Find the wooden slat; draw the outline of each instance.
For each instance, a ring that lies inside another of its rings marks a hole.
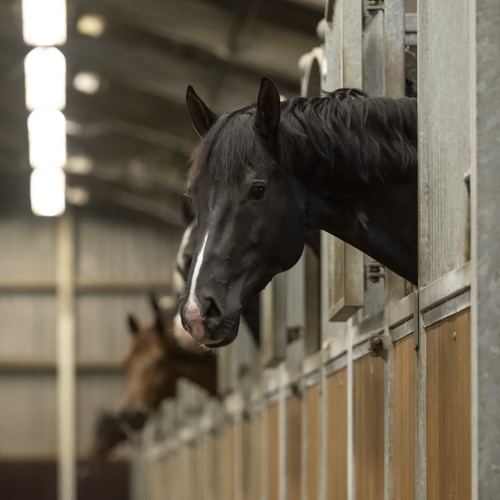
[[[416,434],[416,376],[415,372],[416,364],[414,345],[414,339],[411,334],[395,343],[394,352],[394,499],[400,499],[415,500]]]
[[[212,433],[208,433],[201,438],[201,452],[202,458],[201,471],[201,480],[203,491],[203,500],[216,500],[216,484],[215,463],[216,459],[215,450],[215,438]]]
[[[320,451],[320,426],[319,409],[320,398],[319,385],[317,384],[308,388],[306,397],[307,405],[307,431],[306,475],[307,500],[318,500],[319,490]]]
[[[261,413],[257,413],[252,416],[250,427],[250,444],[251,448],[250,459],[250,475],[251,479],[250,488],[250,500],[258,500],[261,498],[262,482],[262,434],[262,417]]]
[[[327,500],[347,500],[347,369],[344,368],[327,377],[327,413],[328,417],[327,432]]]
[[[301,440],[302,418],[302,408],[301,399],[295,395],[288,398],[286,405],[287,412],[286,447],[286,458],[287,500],[300,500],[301,486]]]
[[[252,450],[251,439],[251,424],[249,420],[245,419],[242,423],[242,492],[243,500],[251,500],[251,482],[253,479],[251,476],[251,462],[250,455]]]
[[[267,427],[268,464],[268,479],[267,483],[268,489],[268,499],[276,498],[277,500],[279,493],[279,406],[277,403],[273,403],[268,408]]]
[[[225,432],[223,429],[216,433],[214,440],[215,442],[215,473],[213,478],[215,485],[215,498],[217,499],[226,498],[225,484],[228,484],[225,480],[227,472],[226,467],[226,463],[224,458],[226,449],[225,444]]]
[[[384,451],[384,361],[379,357],[372,357],[367,355],[354,362],[354,449],[356,498],[361,500],[384,500],[384,466],[385,462]]]
[[[470,310],[466,310],[434,325],[427,330],[427,500],[469,500],[471,496],[471,357]]]

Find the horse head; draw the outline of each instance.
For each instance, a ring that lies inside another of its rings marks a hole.
[[[123,421],[131,430],[140,430],[143,426],[149,413],[157,409],[161,401],[173,391],[171,374],[168,369],[169,355],[172,347],[164,331],[172,327],[171,320],[163,318],[157,303],[153,298],[152,302],[156,317],[152,324],[141,326],[133,315],[128,315],[128,325],[131,336],[131,341],[125,364],[127,376],[125,395],[120,414]]]
[[[278,90],[270,80],[262,77],[257,103],[217,117],[189,86],[186,99],[189,116],[202,140],[194,153],[188,181],[188,193],[195,209],[198,225],[197,244],[183,296],[180,301],[180,313],[184,327],[196,341],[212,347],[225,346],[237,336],[241,310],[276,274],[290,269],[301,257],[307,232],[325,230],[361,250],[410,281],[416,281],[418,263],[417,240],[417,108],[415,99],[368,98],[361,90],[341,89],[322,98],[296,98],[281,103]]]
[[[267,285],[274,275],[290,268],[299,260],[303,250],[306,228],[305,208],[297,191],[302,187],[292,177],[283,175],[275,146],[280,118],[280,97],[275,85],[264,78],[256,106],[248,107],[219,119],[210,111],[190,87],[187,93],[187,103],[193,125],[203,139],[195,154],[188,185],[189,194],[196,210],[199,230],[198,243],[184,293],[180,303],[180,311],[184,326],[196,340],[212,347],[227,345],[236,337],[242,308]]]

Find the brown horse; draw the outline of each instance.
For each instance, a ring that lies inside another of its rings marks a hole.
[[[155,322],[146,326],[141,326],[133,315],[129,315],[128,323],[131,334],[131,342],[125,363],[127,378],[124,400],[119,411],[113,414],[106,413],[101,416],[96,426],[94,442],[87,454],[85,472],[89,471],[104,460],[115,446],[126,439],[129,434],[142,428],[149,414],[157,409],[163,399],[176,396],[176,381],[182,377],[186,378],[206,389],[212,395],[216,395],[216,358],[214,354],[193,341],[187,332],[178,328],[174,331],[172,318],[163,316],[156,300],[152,298],[151,302],[155,313]]]
[[[155,299],[152,299],[152,305],[155,312],[156,319],[154,323],[144,327],[140,326],[134,316],[129,315],[129,328],[132,334],[132,340],[126,361],[127,377],[127,384],[125,397],[121,410],[123,421],[133,429],[141,428],[149,413],[157,409],[161,401],[166,398],[175,396],[176,382],[178,378],[183,377],[188,379],[204,388],[212,394],[216,394],[216,360],[214,354],[206,350],[198,344],[184,331],[184,337],[180,338],[174,334],[174,327],[172,317],[164,318]]]

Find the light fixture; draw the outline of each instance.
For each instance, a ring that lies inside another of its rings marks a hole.
[[[66,124],[64,115],[59,111],[56,110],[50,111],[34,110],[28,118],[29,154],[30,163],[33,168],[51,169],[62,168],[66,162]]]
[[[100,88],[101,84],[101,79],[99,75],[95,73],[91,72],[80,72],[76,74],[73,80],[73,87],[78,91],[89,94],[94,94],[98,92]]]
[[[66,0],[22,0],[23,24],[23,35],[25,43],[29,45],[42,46],[60,45],[65,43],[67,38],[66,21]]]
[[[32,50],[25,58],[25,75],[26,97],[26,105],[29,110],[41,109],[42,110],[59,110],[64,109],[66,102],[66,63],[64,55],[55,47],[45,48],[39,47]]]
[[[31,206],[32,210],[36,215],[43,216],[57,216],[63,214],[65,210],[65,172],[61,169],[55,169],[47,170],[36,168],[31,175]]]
[[[92,159],[87,156],[83,155],[74,155],[69,157],[68,157],[65,168],[65,170],[69,173],[80,175],[86,175],[90,173],[93,169],[93,163]]]
[[[82,206],[86,205],[90,199],[90,195],[87,189],[77,186],[69,187],[68,185],[65,192],[65,197],[68,202],[73,205]]]
[[[103,33],[105,28],[105,21],[103,17],[98,15],[88,14],[80,17],[77,23],[77,30],[82,34],[96,38],[100,37]]]

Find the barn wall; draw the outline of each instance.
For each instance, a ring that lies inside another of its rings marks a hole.
[[[0,224],[0,346],[0,457],[2,470],[22,470],[26,480],[39,490],[38,499],[54,498],[51,492],[57,489],[58,416],[57,411],[57,326],[58,302],[56,289],[57,219],[36,217],[18,208],[3,211]],[[146,293],[155,288],[169,289],[179,232],[148,218],[117,214],[100,214],[80,209],[74,218],[75,223],[76,351],[77,364],[76,425],[76,440],[80,456],[89,448],[97,415],[104,409],[112,410],[117,408],[123,396],[124,381],[122,364],[129,339],[126,329],[126,313],[133,312],[146,322],[152,318]],[[114,487],[96,488],[102,478],[78,484],[79,499],[124,496],[128,489],[128,465],[120,460],[103,469],[103,474],[114,478]],[[12,500],[32,498],[29,489],[17,490],[10,478],[16,476],[3,476],[0,480]]]

